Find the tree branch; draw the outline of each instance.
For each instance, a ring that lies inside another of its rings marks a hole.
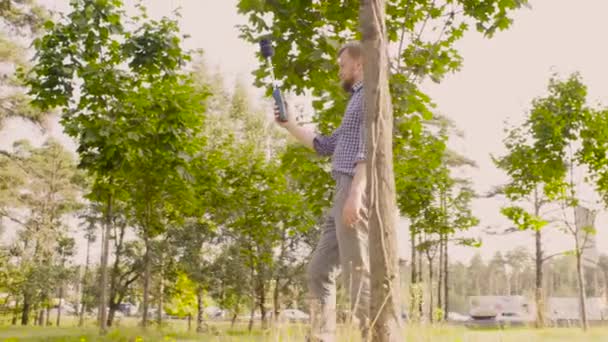
[[[556,253],[555,253],[547,256],[541,259],[542,264],[543,263],[548,260],[552,258],[557,256],[562,255],[566,252],[564,251]]]

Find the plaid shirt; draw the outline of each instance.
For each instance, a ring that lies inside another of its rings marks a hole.
[[[317,135],[313,140],[313,146],[318,154],[324,156],[332,156],[332,174],[336,179],[337,173],[341,173],[354,176],[356,163],[361,161],[365,161],[366,155],[365,131],[364,116],[364,93],[362,89],[363,85],[361,81],[353,85],[351,92],[352,94],[348,103],[345,114],[340,126],[329,136]]]

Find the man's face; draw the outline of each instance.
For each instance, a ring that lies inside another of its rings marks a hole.
[[[348,51],[343,51],[339,57],[338,61],[339,63],[339,76],[342,86],[345,91],[350,91],[355,82],[361,78],[362,68],[361,58],[353,58]]]

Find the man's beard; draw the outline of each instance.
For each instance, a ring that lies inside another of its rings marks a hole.
[[[344,91],[349,92],[351,91],[354,84],[354,80],[352,79],[346,79],[348,80],[343,80],[341,83],[341,85],[344,90]]]

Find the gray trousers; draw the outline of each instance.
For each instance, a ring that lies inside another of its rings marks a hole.
[[[343,222],[342,211],[351,187],[352,177],[344,174],[336,177],[336,190],[334,203],[327,216],[320,239],[313,253],[307,272],[308,285],[311,302],[311,318],[313,339],[327,342],[334,341],[336,330],[336,280],[340,269],[344,286],[349,291],[350,308],[365,336],[369,322],[369,305],[370,291],[369,268],[368,233],[368,224],[367,216],[353,226],[346,226]]]

